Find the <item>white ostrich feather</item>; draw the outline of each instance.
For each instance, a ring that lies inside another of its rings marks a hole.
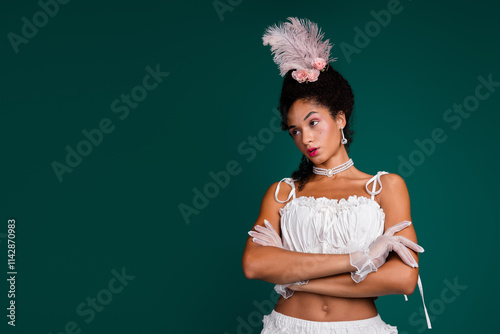
[[[330,59],[330,51],[333,45],[329,44],[329,39],[322,41],[324,35],[315,23],[307,19],[300,19],[293,17],[286,18],[291,22],[286,22],[281,25],[274,25],[267,28],[263,36],[263,45],[271,45],[271,50],[274,55],[273,60],[277,64],[280,71],[280,75],[283,76],[291,69],[299,70],[300,69],[313,69],[312,63],[315,58],[322,58],[328,63],[338,58]]]

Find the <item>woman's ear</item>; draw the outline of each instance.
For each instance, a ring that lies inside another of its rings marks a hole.
[[[336,118],[337,125],[341,128],[345,127],[346,123],[345,114],[342,110],[337,113]]]

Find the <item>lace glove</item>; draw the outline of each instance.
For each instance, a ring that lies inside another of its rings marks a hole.
[[[424,252],[423,248],[417,244],[402,236],[394,236],[394,234],[411,225],[411,221],[405,220],[387,229],[387,231],[372,242],[367,250],[350,253],[350,259],[351,265],[357,268],[357,272],[351,272],[352,279],[357,283],[362,282],[369,273],[377,271],[386,261],[386,259],[390,251],[395,251],[406,264],[412,267],[418,267],[417,263],[407,248],[411,248],[416,252]]]
[[[255,228],[257,232],[253,231],[249,231],[248,234],[253,237],[252,241],[263,246],[273,246],[275,247],[284,248],[280,237],[271,224],[265,218],[264,220],[266,227],[259,226],[261,225],[256,225]]]
[[[281,248],[286,249],[283,245],[280,237],[271,224],[264,218],[265,227],[258,225],[254,226],[257,232],[253,231],[249,231],[248,234],[253,237],[252,241],[260,245],[265,246],[272,246]],[[286,299],[293,295],[294,291],[288,288],[287,287],[293,284],[296,285],[303,285],[307,284],[310,280],[305,280],[297,282],[288,284],[276,284],[274,288],[276,292],[283,296]]]

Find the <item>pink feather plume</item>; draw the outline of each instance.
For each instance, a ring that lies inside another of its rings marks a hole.
[[[286,18],[291,22],[286,22],[281,25],[274,25],[267,28],[263,36],[263,45],[271,45],[271,50],[274,55],[273,61],[278,65],[280,71],[280,75],[284,76],[289,70],[312,69],[312,63],[315,58],[322,58],[328,63],[338,58],[330,59],[330,51],[333,45],[329,44],[329,39],[322,41],[324,35],[315,23],[307,19],[300,19],[293,17]]]

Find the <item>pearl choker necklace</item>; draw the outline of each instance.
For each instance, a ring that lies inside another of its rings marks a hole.
[[[352,159],[349,159],[348,161],[342,164],[337,166],[330,169],[326,169],[317,167],[313,167],[313,171],[315,174],[324,175],[331,177],[335,174],[339,173],[347,169],[353,165],[353,163]]]

